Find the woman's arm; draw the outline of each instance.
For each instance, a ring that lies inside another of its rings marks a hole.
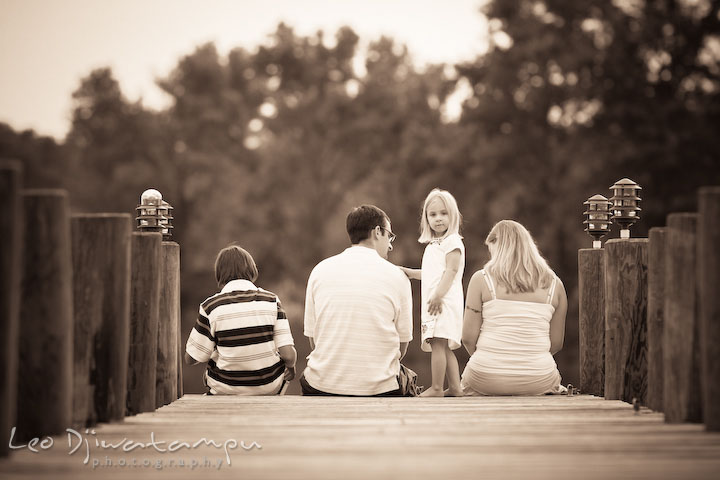
[[[447,293],[450,288],[455,277],[460,267],[461,257],[461,252],[458,248],[447,253],[446,258],[446,268],[432,296],[428,301],[428,311],[432,316],[442,312],[442,299]]]
[[[550,323],[550,351],[553,356],[563,348],[565,331],[565,325],[567,310],[567,296],[564,286],[558,278],[559,285],[556,289],[557,305]]]
[[[466,296],[466,304],[463,321],[462,338],[462,344],[470,355],[474,354],[481,329],[482,323],[482,294],[485,287],[485,283],[480,272],[476,272],[470,280]]]
[[[421,274],[422,270],[421,269],[417,269],[401,266],[398,267],[405,273],[408,278],[417,280],[421,280]]]

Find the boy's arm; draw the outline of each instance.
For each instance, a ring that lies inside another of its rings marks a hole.
[[[195,365],[200,363],[200,362],[193,358],[189,353],[185,352],[184,356],[184,360],[187,365]]]
[[[297,353],[293,345],[286,345],[278,348],[279,354],[285,364],[286,370],[283,378],[287,381],[291,381],[295,376],[295,368],[297,357]]]
[[[184,358],[186,363],[191,364],[207,362],[211,357],[212,353],[216,346],[213,329],[207,314],[204,310],[202,306],[200,306],[197,320],[188,338],[186,345],[186,350]]]
[[[421,269],[417,269],[401,266],[398,267],[406,274],[408,278],[417,280],[421,280],[421,275],[422,271]]]
[[[279,299],[277,301],[277,315],[274,327],[274,341],[279,355],[285,364],[285,372],[284,377],[286,381],[292,380],[295,376],[295,366],[297,358],[297,353],[295,349],[289,322],[286,314]]]
[[[446,267],[440,281],[435,289],[434,293],[428,301],[428,312],[432,315],[440,314],[442,311],[442,299],[447,293],[450,288],[455,277],[460,267],[461,257],[461,253],[460,249],[455,249],[447,253],[446,258]]]

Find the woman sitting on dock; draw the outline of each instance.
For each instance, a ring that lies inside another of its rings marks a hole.
[[[563,347],[567,299],[563,284],[540,254],[529,232],[519,223],[509,220],[502,220],[495,225],[486,239],[491,258],[484,268],[474,274],[468,287],[464,317],[462,343],[471,356],[462,375],[461,384],[465,395],[533,395],[565,392],[553,355]]]

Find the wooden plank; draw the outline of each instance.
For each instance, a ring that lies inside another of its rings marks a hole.
[[[17,226],[22,224],[22,207],[20,191],[22,187],[22,165],[15,161],[1,160],[0,165],[0,329],[3,333],[0,345],[0,432],[8,432],[15,425],[18,353],[19,316],[23,243],[22,238],[23,230]],[[7,441],[0,443],[0,457],[8,455],[9,450]]]
[[[578,253],[578,266],[579,278],[578,282],[579,298],[579,349],[580,371],[580,390],[584,393],[599,396],[604,396],[605,340],[605,285],[604,248],[596,249],[581,249]]]
[[[560,475],[587,478],[715,478],[720,470],[720,435],[707,435],[699,424],[665,425],[662,415],[643,408],[637,415],[629,404],[619,401],[607,401],[593,396],[477,397],[437,399],[367,398],[246,397],[186,395],[181,399],[156,411],[127,418],[124,422],[100,425],[94,433],[80,433],[90,448],[87,465],[83,465],[84,449],[69,456],[67,436],[56,436],[53,447],[35,454],[22,448],[0,465],[2,478],[154,478],[161,476],[184,479],[210,475],[214,478],[242,478],[395,479],[406,476],[413,478],[477,478],[479,470],[485,478],[556,478]],[[204,438],[215,441],[220,446],[206,445],[161,453],[151,446],[129,452],[96,446],[95,440],[115,445],[124,441],[150,443],[151,436],[165,448],[173,441],[195,443]],[[238,442],[238,448],[228,448],[230,466],[223,445],[232,440]]]
[[[665,318],[663,350],[664,360],[664,388],[663,399],[665,418],[667,422],[702,421],[702,386],[700,382],[700,364],[699,321],[697,313],[696,288],[696,241],[697,213],[674,213],[667,216],[667,225],[665,259],[665,295],[664,314]]]
[[[17,416],[17,434],[22,438],[32,438],[36,436],[61,432],[71,424],[72,408],[72,350],[73,340],[72,279],[69,210],[67,194],[62,190],[22,190],[23,223],[25,254],[23,258],[18,365]]]
[[[613,239],[605,242],[605,319],[605,398],[623,400],[630,403],[636,397],[641,404],[645,403],[647,388],[647,279],[648,239]]]
[[[665,259],[666,229],[656,227],[649,230],[648,281],[647,320],[648,340],[648,383],[647,406],[656,411],[663,411],[663,393],[664,385],[663,362],[664,309],[665,297],[664,293],[665,283]]]
[[[708,431],[720,431],[720,296],[717,289],[720,284],[720,255],[717,250],[720,243],[720,187],[703,187],[699,192],[698,254],[698,280],[701,365],[702,369],[703,411],[704,422]]]

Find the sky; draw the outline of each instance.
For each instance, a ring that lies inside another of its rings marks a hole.
[[[155,79],[167,76],[181,56],[192,53],[196,46],[212,40],[222,56],[239,45],[253,52],[259,45],[267,43],[268,37],[281,21],[294,28],[297,35],[312,35],[320,28],[331,39],[340,26],[350,25],[360,37],[361,46],[386,34],[406,45],[418,66],[428,63],[452,63],[473,59],[487,48],[485,19],[478,10],[483,0],[198,0],[0,0],[0,122],[9,123],[15,130],[34,129],[39,133],[62,139],[69,129],[72,105],[71,94],[92,69],[110,66],[125,95],[131,102],[140,99],[146,107],[159,109],[167,106],[168,99],[155,84]]]

